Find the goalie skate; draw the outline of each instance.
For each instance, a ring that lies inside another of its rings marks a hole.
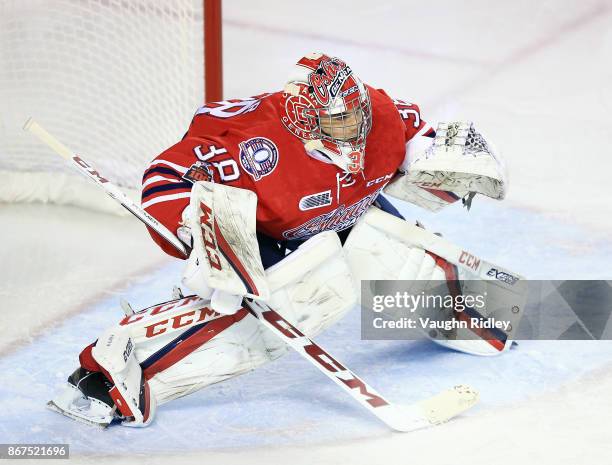
[[[69,377],[64,391],[54,399],[46,403],[49,409],[77,421],[87,424],[105,428],[117,417],[115,413],[116,409],[112,400],[105,389],[103,377],[101,373],[88,372],[80,367]]]

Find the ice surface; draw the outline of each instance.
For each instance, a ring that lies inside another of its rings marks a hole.
[[[103,431],[75,423],[45,409],[45,402],[53,396],[76,365],[78,352],[110,323],[122,317],[117,295],[113,295],[71,317],[34,342],[0,359],[0,372],[4,374],[0,390],[0,409],[3,413],[0,434],[3,442],[67,442],[80,457],[120,450],[124,454],[177,454],[181,457],[200,451],[250,456],[252,448],[305,445],[321,447],[342,444],[347,448],[329,454],[356,453],[351,441],[358,439],[384,440],[389,437],[389,430],[366,412],[297,355],[291,354],[256,371],[162,406],[154,424],[145,430],[116,427]],[[356,309],[343,320],[317,339],[319,343],[394,402],[413,402],[459,383],[468,383],[481,391],[482,403],[459,420],[470,432],[480,417],[489,418],[501,409],[524,409],[525,402],[542,397],[547,398],[557,387],[574,381],[598,368],[606,371],[594,381],[604,380],[612,359],[612,341],[581,341],[523,342],[509,353],[499,358],[480,358],[447,351],[427,341],[406,342],[360,341],[358,313]],[[570,252],[585,231],[580,227],[544,220],[538,215],[486,202],[476,202],[469,213],[459,206],[452,207],[443,215],[426,215],[411,208],[402,207],[403,215],[421,218],[432,229],[445,231],[451,240],[460,240],[469,250],[477,250],[490,260],[534,278],[600,278],[602,274],[594,264],[608,262],[612,256],[610,243],[593,241],[583,246],[579,255]],[[183,264],[176,262],[150,275],[122,293],[137,307],[167,299]],[[588,420],[591,414],[582,411],[579,404],[569,408],[559,401],[558,409],[574,408]],[[522,414],[528,417],[535,406]],[[526,245],[524,253],[516,253]]]
[[[79,424],[45,409],[45,402],[53,396],[76,365],[78,352],[112,321],[122,317],[115,298],[104,301],[68,320],[50,334],[43,336],[34,343],[0,360],[3,383],[0,389],[0,411],[4,412],[0,435],[4,442],[47,442],[70,443],[74,453],[90,453],[115,447],[126,453],[151,453],[277,445],[325,443],[359,437],[381,437],[389,433],[388,428],[370,415],[295,353],[258,370],[162,406],[153,425],[145,430],[114,427],[104,431]],[[482,358],[448,351],[427,341],[402,342],[394,341],[360,341],[359,312],[355,309],[342,321],[316,340],[391,400],[397,402],[414,402],[457,384],[464,383],[476,387],[482,394],[481,405],[467,413],[466,417],[477,416],[503,406],[516,405],[608,363],[612,357],[612,341],[524,341],[504,357]],[[158,290],[169,290],[180,268],[173,265],[157,272],[146,281],[130,289],[129,294],[135,303],[167,297]],[[151,441],[152,437],[166,437],[168,441]]]
[[[612,407],[612,344],[605,342],[524,342],[502,358],[480,358],[449,352],[427,342],[360,342],[358,314],[354,311],[317,341],[393,401],[410,402],[459,383],[470,383],[481,391],[482,404],[448,425],[408,435],[392,434],[295,354],[260,369],[161,407],[156,422],[144,431],[115,427],[103,432],[77,424],[43,408],[76,364],[78,351],[120,315],[118,292],[139,307],[167,298],[180,272],[180,263],[166,265],[109,293],[110,277],[127,273],[124,257],[137,257],[141,249],[120,247],[123,241],[145,240],[146,235],[126,227],[113,234],[108,216],[87,216],[83,234],[70,234],[69,224],[83,217],[75,210],[44,207],[47,220],[2,207],[1,343],[6,347],[0,355],[0,442],[69,442],[80,461],[140,463],[278,463],[468,463],[603,463],[611,453],[612,435],[607,419]],[[233,0],[224,4],[225,93],[228,97],[252,95],[281,88],[289,66],[307,51],[320,50],[343,57],[363,79],[395,96],[419,103],[426,120],[467,117],[485,130],[505,156],[511,174],[510,195],[503,203],[477,198],[470,213],[457,204],[435,215],[402,205],[401,213],[489,260],[534,279],[610,279],[612,215],[608,185],[612,140],[609,128],[612,105],[612,19],[610,2],[596,0],[543,2],[417,1],[288,2]],[[63,232],[60,221],[49,225],[53,234],[41,243],[32,231],[44,231],[49,216],[74,214]],[[16,291],[31,288],[40,298],[20,302]],[[15,345],[14,332],[38,337]],[[148,267],[156,261],[144,250]],[[50,319],[56,321],[49,331],[43,330]],[[97,276],[95,270],[102,259],[104,266]]]

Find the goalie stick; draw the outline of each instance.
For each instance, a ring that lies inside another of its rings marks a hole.
[[[80,157],[69,149],[43,128],[30,117],[24,125],[24,130],[28,131],[37,137],[59,155],[72,164],[72,166],[106,192],[109,196],[115,200],[146,225],[153,229],[178,251],[182,254],[187,257],[189,252],[184,244],[169,230],[155,218],[150,215],[135,202],[124,194],[119,188],[103,176]]]
[[[243,302],[250,313],[282,340],[314,365],[364,407],[391,428],[398,431],[407,432],[445,422],[473,406],[478,400],[478,393],[469,387],[460,385],[417,403],[406,405],[391,404],[366,383],[275,311],[265,304],[245,298]],[[62,157],[70,161],[77,170],[93,181],[146,225],[158,233],[187,258],[190,252],[172,232],[145,211],[79,156],[71,151],[30,118],[23,127],[36,136]]]
[[[445,422],[473,406],[478,400],[478,393],[466,385],[459,385],[430,398],[410,405],[393,404],[389,402],[380,394],[311,339],[307,337],[275,311],[261,302],[245,299],[249,310],[262,324],[271,330],[303,357],[308,360],[364,407],[391,428],[397,431],[408,432]]]

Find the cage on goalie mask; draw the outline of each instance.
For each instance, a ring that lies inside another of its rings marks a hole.
[[[372,127],[372,116],[370,99],[367,89],[342,60],[319,54],[312,54],[302,58],[297,64],[294,73],[285,87],[281,110],[282,122],[290,132],[304,141],[308,152],[316,150],[328,156],[332,162],[343,169],[353,173],[363,170],[367,135]]]

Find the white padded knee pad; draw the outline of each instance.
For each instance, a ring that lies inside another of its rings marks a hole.
[[[309,337],[314,337],[343,317],[357,302],[358,297],[348,262],[337,234],[332,231],[326,231],[315,236],[304,243],[295,251],[283,260],[267,270],[268,278],[272,294],[269,305]],[[266,330],[267,344],[271,347],[279,347],[278,338]]]

